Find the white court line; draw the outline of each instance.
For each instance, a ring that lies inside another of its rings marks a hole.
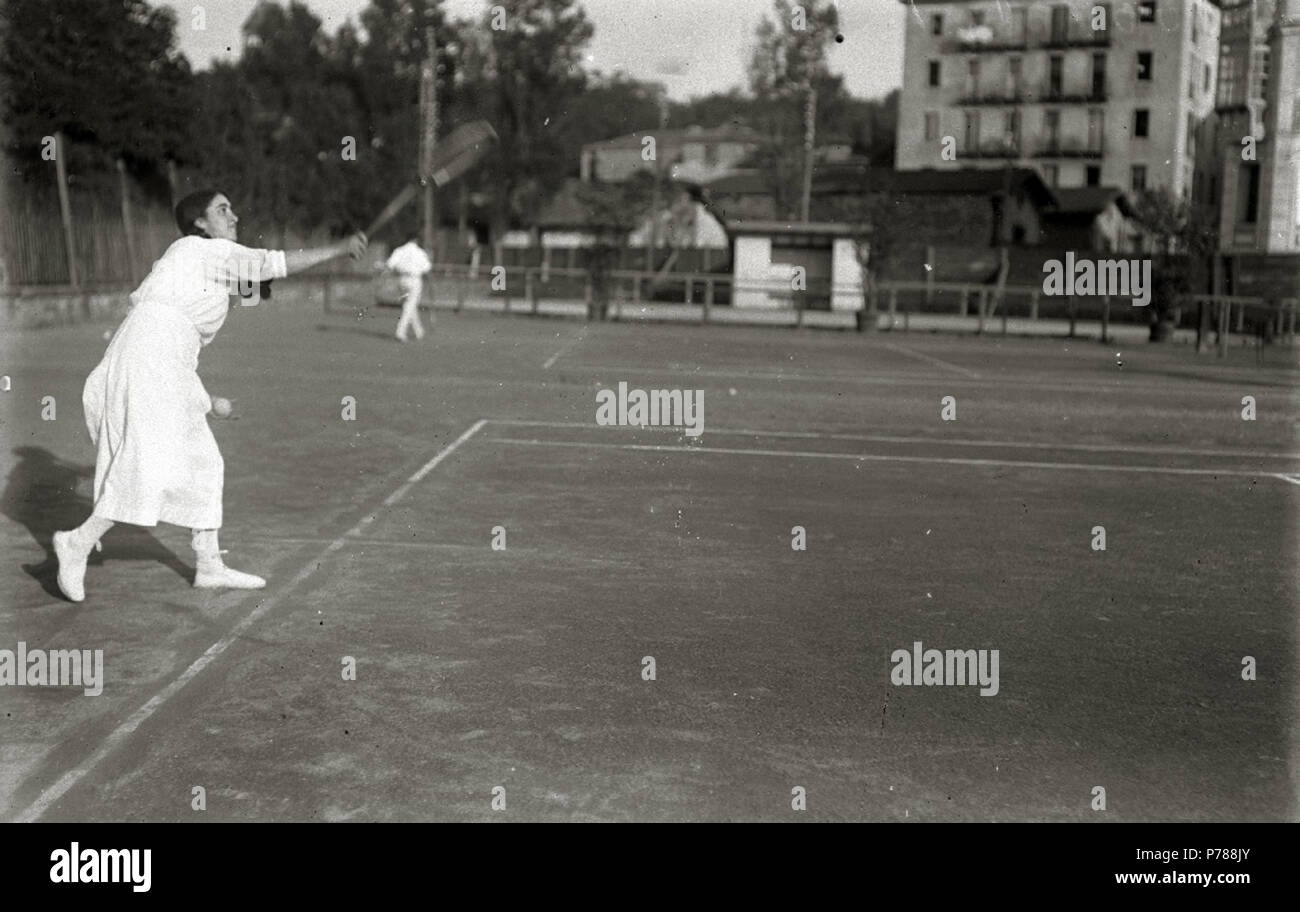
[[[1275,473],[1275,477],[1295,485],[1300,485],[1300,475],[1279,473]]]
[[[705,370],[682,365],[663,367],[620,366],[601,364],[579,364],[568,367],[572,371],[605,372],[628,375],[652,374],[661,376],[682,373],[693,376],[750,380],[768,380],[823,383],[838,382],[880,386],[939,387],[951,388],[958,378],[925,376],[852,374],[833,374],[762,372],[738,370]],[[1014,376],[995,378],[982,378],[965,381],[967,386],[1012,387],[1031,392],[1112,393],[1156,393],[1167,396],[1173,393],[1185,395],[1215,394],[1215,387],[1237,390],[1250,388],[1249,382],[1195,380],[1199,387],[1177,387],[1119,382],[1109,385],[1059,384],[1041,383],[1036,377]],[[1277,394],[1293,398],[1300,395],[1300,387],[1287,390],[1276,390]]]
[[[1203,469],[1146,466],[1122,466],[1101,464],[1039,462],[1007,460],[911,456],[891,456],[876,454],[850,454],[787,450],[769,450],[696,446],[674,446],[547,441],[531,439],[492,437],[486,439],[491,442],[520,445],[602,449],[616,449],[689,454],[699,453],[735,455],[816,458],[879,462],[899,462],[955,465],[1090,471],[1103,471],[1202,476],[1263,477],[1280,477],[1275,472]]]
[[[349,538],[355,536],[375,519],[376,514],[372,513],[334,540],[283,588],[261,603],[224,636],[211,646],[175,679],[141,706],[107,736],[98,750],[87,760],[67,772],[49,788],[44,790],[36,801],[15,818],[15,822],[31,822],[36,820],[102,761],[119,747],[166,702],[225,651],[255,623],[275,607],[291,592],[316,571],[324,560],[344,546]],[[485,421],[480,419],[430,460],[383,502],[389,506],[485,425]]]
[[[581,331],[579,335],[565,344],[550,357],[543,365],[543,369],[549,369],[561,357],[583,340],[585,334]]]
[[[884,342],[880,344],[885,348],[920,359],[924,360],[933,364],[957,371],[972,378],[978,378],[979,374],[973,371],[955,364],[906,347],[895,343]]]
[[[1038,442],[872,435],[744,429],[729,429],[709,427],[705,433],[726,436],[742,436],[894,443],[915,443],[954,446],[977,446],[1012,449],[1035,449],[1068,451],[1130,453],[1288,459],[1300,460],[1300,452],[1295,453],[1225,449],[1190,449],[1174,446],[1062,444]],[[603,427],[591,422],[556,422],[491,418],[487,423],[500,425],[565,429],[592,429],[616,433],[629,431],[628,427]],[[634,429],[663,433],[683,430],[678,426],[641,426]]]

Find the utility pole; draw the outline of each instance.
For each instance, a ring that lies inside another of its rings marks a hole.
[[[806,84],[807,96],[805,112],[806,127],[805,134],[805,165],[803,179],[802,206],[801,210],[803,223],[808,223],[810,219],[812,177],[814,162],[815,132],[815,123],[817,104],[817,95],[810,76]]]
[[[438,259],[434,249],[436,242],[436,203],[433,183],[430,178],[432,167],[432,158],[438,126],[437,85],[436,74],[437,56],[434,27],[430,26],[425,30],[426,57],[422,66],[420,90],[420,121],[421,125],[419,161],[419,172],[423,182],[423,245],[431,258]]]
[[[63,134],[60,130],[55,132],[55,156],[59,198],[70,284],[75,287],[80,285],[75,249],[74,237],[65,157],[67,152]]]
[[[663,131],[667,128],[668,116],[668,98],[666,93],[659,98],[659,120],[660,136],[656,138],[655,157],[652,163],[654,178],[649,243],[647,250],[645,267],[646,271],[654,271],[655,267],[654,263],[655,253],[659,240],[659,211],[661,203],[661,180],[659,154],[665,150],[663,144]]]

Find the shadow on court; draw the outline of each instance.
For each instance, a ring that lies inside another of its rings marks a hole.
[[[64,598],[57,585],[57,563],[52,542],[54,532],[76,527],[90,515],[94,503],[86,493],[93,482],[94,467],[66,463],[44,448],[20,445],[12,450],[19,460],[8,476],[0,502],[0,513],[24,527],[45,553],[43,561],[21,565],[24,572],[38,581],[46,593],[60,600]],[[172,569],[189,582],[194,573],[174,552],[158,541],[148,529],[119,523],[103,538],[103,552],[92,552],[89,562],[92,566],[111,560],[154,560]]]

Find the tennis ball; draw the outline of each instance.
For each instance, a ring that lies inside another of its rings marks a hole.
[[[232,412],[232,404],[229,400],[222,397],[213,397],[212,402],[212,410],[215,415],[220,418],[226,418],[230,416]]]

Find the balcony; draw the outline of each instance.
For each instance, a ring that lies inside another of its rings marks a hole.
[[[1004,106],[1031,103],[1037,100],[1032,94],[1023,88],[1004,88],[1000,90],[973,91],[968,89],[957,103],[963,106],[996,105]]]
[[[1055,92],[1050,85],[1044,85],[1035,100],[1040,103],[1055,104],[1089,104],[1106,102],[1108,98],[1108,89],[1105,81],[1076,89],[1063,87]]]
[[[1090,49],[1101,48],[1107,48],[1111,45],[1109,30],[1092,31],[1091,29],[1083,30],[1071,30],[1063,35],[1049,35],[1044,38],[1040,46],[1044,49],[1050,50],[1080,48]]]
[[[1054,138],[1048,137],[1040,141],[1034,151],[1033,158],[1098,159],[1104,157],[1104,140],[1092,143],[1075,137],[1066,137]]]
[[[1020,139],[988,139],[975,147],[963,149],[959,154],[961,158],[973,159],[1015,160],[1021,158],[1023,143]]]
[[[968,87],[956,103],[961,106],[1039,104],[1094,104],[1107,102],[1109,95],[1107,84],[1103,81],[1085,88],[1073,89],[1066,88],[1054,93],[1049,85],[1041,85],[1036,89],[1007,86],[996,89],[973,90]]]

